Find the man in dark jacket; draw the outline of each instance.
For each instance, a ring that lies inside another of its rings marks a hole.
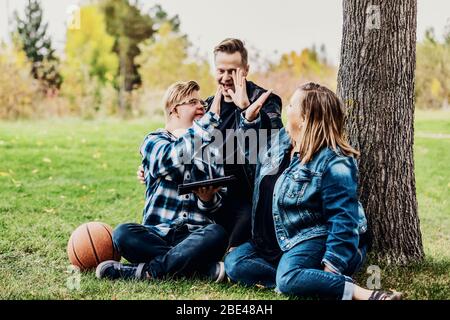
[[[233,133],[239,126],[239,119],[247,107],[258,99],[266,90],[246,79],[249,70],[248,57],[247,51],[242,41],[238,39],[226,39],[214,48],[216,79],[219,87],[222,91],[221,110],[220,114],[221,124],[217,127],[222,133],[224,146],[236,137]],[[251,220],[252,194],[254,181],[255,164],[240,164],[237,160],[239,152],[244,153],[243,149],[238,147],[238,142],[234,141],[234,151],[230,154],[223,149],[225,169],[225,175],[234,175],[238,179],[227,188],[227,195],[224,200],[220,212],[216,213],[215,220],[229,232],[229,249],[233,248],[250,239],[251,231]],[[281,98],[275,94],[271,94],[264,104],[260,112],[262,124],[261,130],[280,129],[283,125],[281,119]],[[210,107],[214,97],[209,97],[206,101]]]

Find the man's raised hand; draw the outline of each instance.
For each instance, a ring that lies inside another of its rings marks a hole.
[[[228,89],[227,93],[231,96],[234,103],[237,106],[241,109],[246,109],[250,104],[246,88],[246,77],[244,76],[244,72],[242,69],[238,68],[237,70],[232,72],[232,76],[234,84],[235,91]]]

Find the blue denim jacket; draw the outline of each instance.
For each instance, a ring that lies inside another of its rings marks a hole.
[[[366,233],[367,223],[363,209],[358,200],[357,187],[357,164],[354,158],[343,155],[339,150],[333,150],[329,148],[324,148],[313,157],[310,162],[304,165],[300,163],[299,157],[294,156],[289,166],[276,181],[273,197],[273,216],[276,236],[279,246],[283,251],[287,251],[302,241],[321,236],[327,236],[326,250],[322,262],[338,273],[344,273],[348,266],[349,261],[357,254],[360,234]],[[280,165],[285,153],[290,152],[291,140],[284,128],[273,134],[267,152],[261,152],[258,161],[255,178],[255,187],[253,195],[252,221],[254,221],[255,212],[259,199],[259,186],[264,176],[274,174]],[[258,127],[259,118],[252,122],[247,122],[242,114],[240,128],[245,130]]]

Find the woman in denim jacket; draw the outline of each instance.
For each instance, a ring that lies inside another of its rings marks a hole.
[[[275,287],[280,292],[293,295],[322,297],[340,299],[401,299],[401,294],[397,292],[372,291],[356,286],[350,276],[360,268],[365,257],[366,247],[364,239],[367,226],[365,215],[359,202],[357,189],[358,171],[355,158],[360,154],[349,145],[344,136],[344,115],[342,103],[331,90],[313,83],[307,83],[296,90],[287,107],[287,127],[272,135],[267,152],[261,152],[256,171],[252,213],[252,240],[238,247],[225,257],[225,270],[231,280],[248,285],[258,284],[268,287]],[[246,130],[259,127],[259,104],[253,104],[242,114],[241,129]]]

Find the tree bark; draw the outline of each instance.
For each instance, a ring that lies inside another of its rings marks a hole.
[[[424,255],[417,208],[413,154],[414,132],[414,103],[417,0],[371,0],[343,0],[343,33],[340,66],[338,76],[338,93],[346,105],[347,113],[347,130],[351,144],[362,152],[359,161],[360,177],[360,199],[365,209],[372,238],[373,250],[379,261],[401,265],[422,260]]]

